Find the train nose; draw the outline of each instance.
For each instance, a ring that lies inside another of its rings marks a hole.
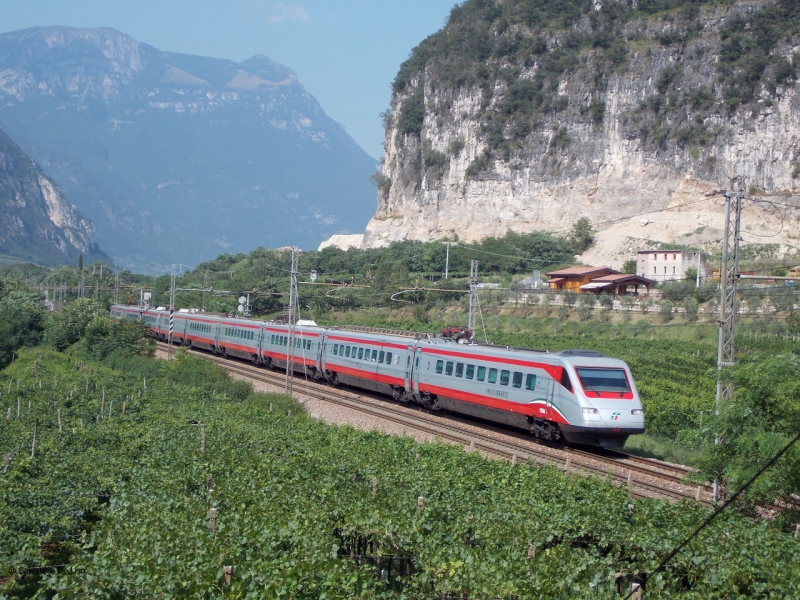
[[[618,428],[628,428],[631,424],[631,411],[622,409],[601,409],[600,412],[602,418],[605,425],[613,429]]]

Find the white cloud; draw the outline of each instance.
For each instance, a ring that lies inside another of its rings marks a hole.
[[[288,4],[280,2],[275,2],[271,0],[239,0],[238,5],[249,17],[256,17],[265,19],[270,25],[276,25],[289,22],[300,23],[304,23],[309,21],[309,15],[308,11],[304,6],[296,4]]]
[[[270,3],[270,14],[268,18],[269,22],[274,25],[284,22],[307,22],[309,18],[308,12],[305,7],[298,5],[289,5],[281,3]]]

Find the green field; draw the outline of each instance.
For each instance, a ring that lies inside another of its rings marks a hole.
[[[116,370],[44,349],[26,351],[0,375],[2,418],[0,422],[0,454],[12,457],[7,472],[0,474],[0,597],[115,598],[139,597],[332,598],[612,598],[658,564],[708,513],[693,503],[629,500],[625,490],[599,480],[565,475],[552,467],[491,461],[444,444],[430,444],[324,424],[308,418],[300,405],[285,397],[254,394],[248,384],[232,381],[219,368],[188,356],[167,364],[141,357],[115,360]],[[800,593],[800,540],[781,529],[783,523],[754,522],[726,512],[648,585],[648,597],[797,597]],[[214,532],[209,529],[209,509],[217,509]],[[230,586],[226,585],[223,567],[232,566]],[[205,452],[201,452],[200,422],[205,432]],[[37,436],[34,458],[30,457],[34,428]]]

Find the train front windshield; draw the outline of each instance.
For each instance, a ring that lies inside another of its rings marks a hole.
[[[583,388],[588,392],[616,392],[623,393],[630,392],[630,389],[627,378],[623,369],[601,368],[576,368],[577,373],[581,381]]]

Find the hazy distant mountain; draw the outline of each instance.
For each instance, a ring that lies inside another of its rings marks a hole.
[[[67,200],[58,186],[41,172],[34,160],[29,157],[4,132],[0,131],[0,259],[12,257],[52,266],[69,263],[77,264],[79,255],[83,254],[87,264],[95,260],[108,261],[108,257],[94,244],[92,223],[81,214]]]
[[[95,224],[98,243],[124,266],[141,267],[148,262],[193,264],[222,253],[288,245],[315,247],[331,234],[362,231],[375,209],[375,189],[368,180],[377,165],[334,120],[327,117],[315,99],[305,91],[293,71],[259,55],[242,62],[163,52],[112,29],[80,29],[49,27],[0,34],[0,124],[64,189],[69,197]]]

